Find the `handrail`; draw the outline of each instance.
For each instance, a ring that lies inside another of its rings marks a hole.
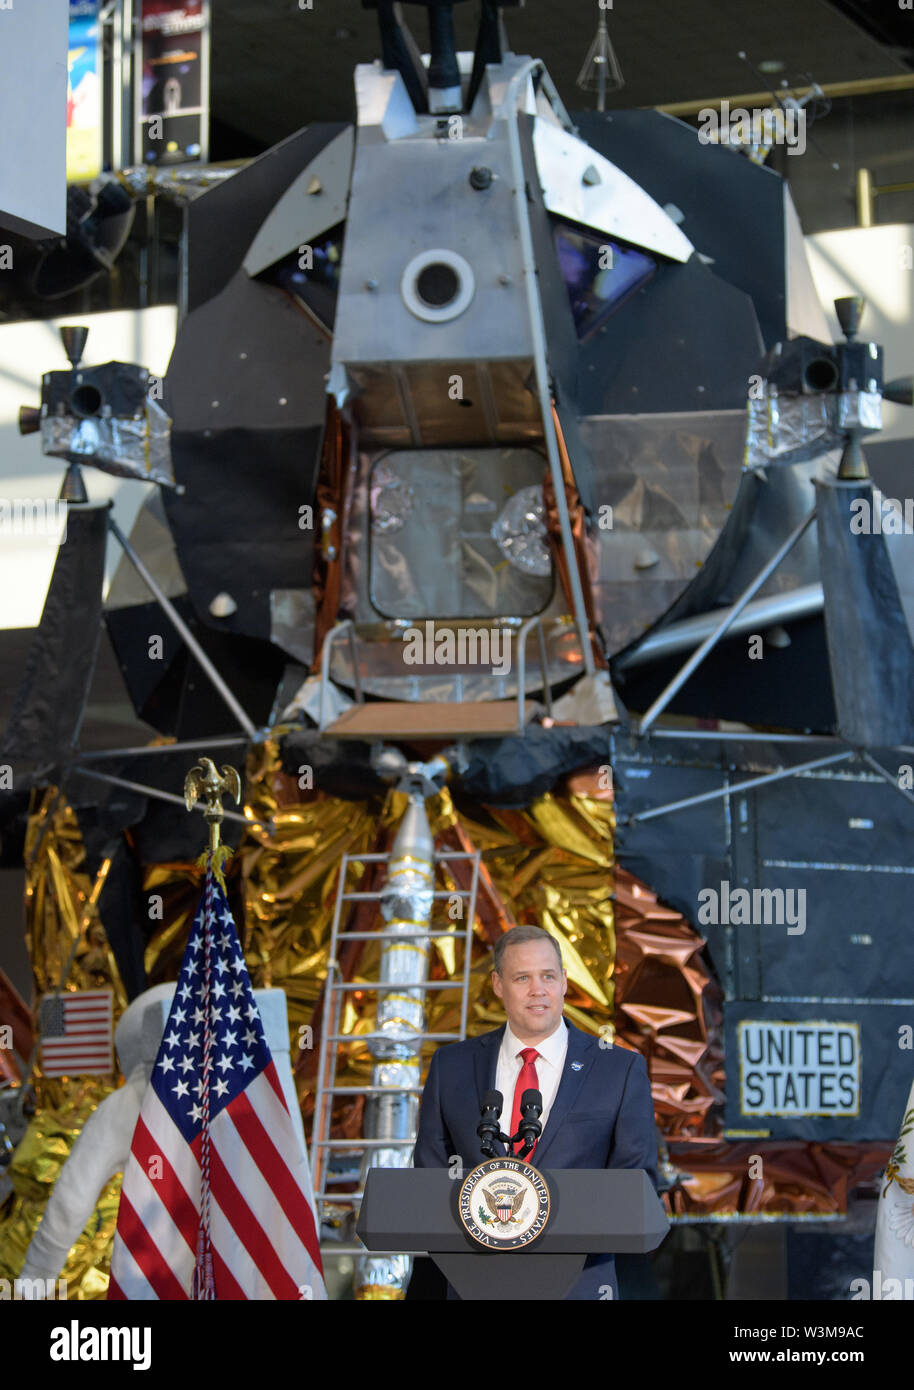
[[[538,632],[543,683],[542,688],[544,694],[548,717],[552,716],[552,699],[549,679],[545,638],[541,615],[536,615],[523,623],[518,633],[518,684],[517,691],[518,731],[522,733],[525,723],[526,648],[527,639],[532,628],[536,627]]]
[[[535,615],[523,623],[517,632],[518,652],[518,682],[517,693],[518,729],[522,731],[524,727],[524,715],[526,672],[526,643],[530,632],[535,627],[537,631],[543,680],[542,686],[548,715],[552,716],[552,701],[548,670],[548,661],[542,615]],[[326,699],[330,678],[331,650],[336,639],[346,636],[350,642],[354,688],[357,704],[364,704],[364,696],[361,686],[355,649],[355,628],[352,619],[345,619],[335,624],[325,637],[321,655],[321,677],[318,724],[319,731],[324,732],[326,725]]]
[[[348,632],[353,666],[354,687],[358,704],[364,703],[355,651],[355,638],[354,625],[351,619],[346,619],[336,623],[325,636],[321,654],[321,677],[318,728],[321,733],[325,730],[326,696],[328,686],[332,645],[338,637]]]

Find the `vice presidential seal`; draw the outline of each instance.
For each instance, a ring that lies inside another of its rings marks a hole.
[[[505,1157],[488,1160],[474,1168],[463,1181],[458,1200],[458,1213],[461,1224],[474,1241],[490,1249],[505,1250],[516,1249],[528,1245],[540,1235],[548,1222],[550,1210],[550,1196],[547,1183],[539,1171],[523,1161]]]

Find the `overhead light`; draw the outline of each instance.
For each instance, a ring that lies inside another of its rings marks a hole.
[[[783,71],[785,67],[785,63],[781,60],[764,60],[758,63],[758,71],[768,74],[777,73]]]
[[[598,95],[597,108],[602,113],[605,109],[605,97],[607,93],[619,90],[625,85],[620,66],[608,33],[605,16],[600,14],[597,33],[588,51],[582,68],[576,80],[576,85],[583,90],[596,91]]]

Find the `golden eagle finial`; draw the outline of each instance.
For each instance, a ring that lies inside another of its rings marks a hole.
[[[229,793],[240,804],[242,794],[240,778],[236,769],[229,765],[222,765],[221,776],[211,758],[203,757],[187,774],[184,785],[184,796],[188,811],[200,800],[205,804],[204,817],[210,828],[210,853],[220,848],[220,826],[224,816],[222,796]]]

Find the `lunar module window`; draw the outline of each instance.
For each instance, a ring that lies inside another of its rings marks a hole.
[[[563,224],[556,224],[554,232],[559,264],[568,292],[577,335],[584,338],[602,325],[624,301],[651,278],[656,267],[656,261],[646,253],[624,245],[608,237]]]
[[[539,452],[525,448],[396,451],[381,455],[372,468],[369,484],[371,523],[370,558],[370,597],[375,610],[389,618],[487,618],[532,616],[547,607],[553,592],[553,568],[546,528],[542,491],[546,462]]]
[[[276,285],[302,302],[326,329],[333,331],[340,275],[343,228],[342,224],[310,245],[298,248],[264,274],[263,279]]]

